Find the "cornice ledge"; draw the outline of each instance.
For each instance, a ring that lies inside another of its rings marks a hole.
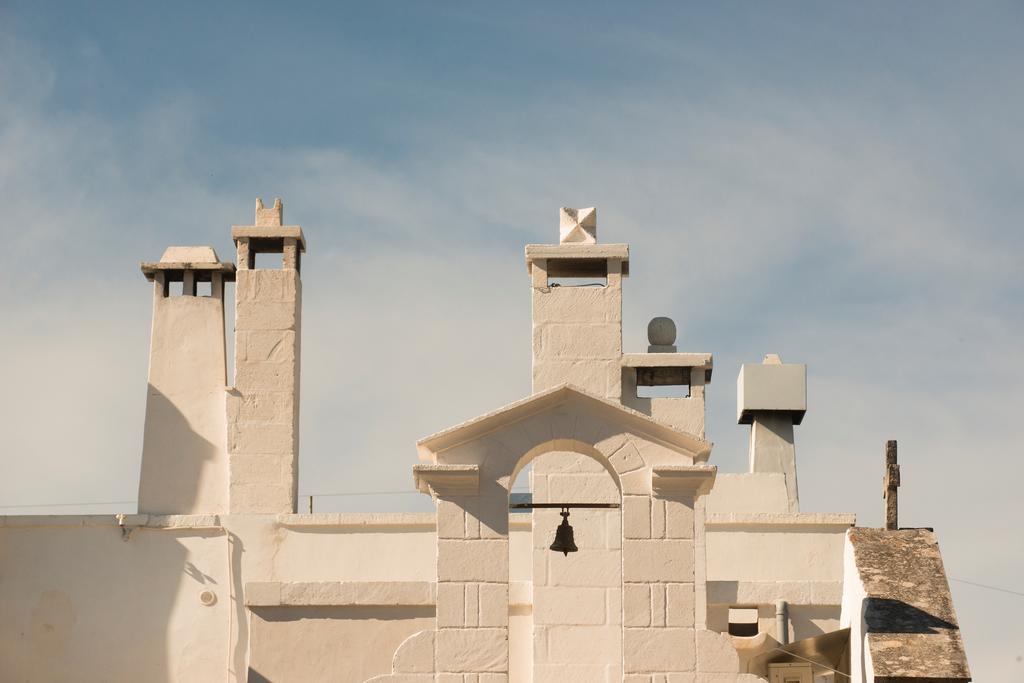
[[[668,465],[653,468],[651,475],[652,490],[657,494],[693,493],[695,498],[709,493],[714,483],[718,467],[709,466]]]
[[[479,490],[479,466],[475,464],[418,464],[413,466],[414,479],[417,490],[435,498],[453,495],[476,495]]]

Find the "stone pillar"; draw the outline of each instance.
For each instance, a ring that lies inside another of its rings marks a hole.
[[[628,245],[597,245],[595,209],[560,209],[560,243],[556,245],[527,245],[527,261],[532,283],[533,357],[533,391],[538,392],[568,383],[596,396],[619,401],[621,394],[621,331],[622,281],[628,270]],[[581,552],[558,557],[547,548],[561,519],[557,510],[534,510],[534,682],[574,680],[621,681],[620,600],[620,511],[577,510],[570,517]],[[558,452],[545,455],[532,462],[531,487],[535,502],[619,502],[618,488],[603,467],[588,457],[574,453]]]
[[[889,439],[886,443],[885,453],[886,469],[883,484],[883,495],[885,502],[885,529],[894,531],[899,529],[898,518],[898,489],[900,485],[900,471],[897,458],[897,442]]]
[[[230,457],[230,513],[292,513],[296,511],[298,478],[301,302],[300,253],[306,249],[304,237],[299,226],[282,226],[283,208],[280,200],[269,210],[257,199],[255,226],[234,226],[231,233],[238,249],[238,267],[236,288],[235,357],[235,386],[228,399],[228,441]],[[256,268],[256,255],[260,253],[282,254],[281,266],[277,268]]]
[[[653,676],[698,671],[698,651],[697,634],[704,621],[700,605],[706,601],[705,590],[702,508],[697,505],[698,498],[709,490],[714,478],[715,468],[678,466],[655,470],[652,476],[653,496],[628,494],[623,497],[623,624],[624,681],[651,681]]]
[[[138,510],[144,514],[180,514],[221,513],[227,510],[228,486],[228,461],[225,439],[225,335],[223,298],[225,281],[233,278],[234,266],[229,263],[220,263],[212,247],[169,247],[159,262],[142,264],[142,271],[154,284],[152,331]],[[210,282],[210,295],[197,296],[197,282]],[[175,283],[181,283],[181,294],[175,292]]]
[[[491,481],[485,496],[478,488],[478,472],[474,466],[441,466],[415,467],[418,487],[434,496],[437,508],[437,561],[436,630],[434,659],[436,680],[458,682],[471,679],[483,683],[508,683],[508,588],[509,576],[507,491]]]
[[[712,355],[705,353],[677,353],[675,323],[670,318],[661,316],[652,319],[648,325],[648,353],[624,353],[621,363],[622,368],[621,403],[690,434],[703,438],[705,433],[705,388],[711,377]],[[668,389],[667,395],[640,396],[640,386]]]

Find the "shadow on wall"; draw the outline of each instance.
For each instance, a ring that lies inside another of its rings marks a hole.
[[[207,645],[221,636],[229,607],[222,535],[216,530],[172,530],[133,529],[125,542],[121,529],[114,525],[92,526],[10,527],[0,530],[0,543],[4,552],[4,575],[0,585],[0,604],[4,604],[4,618],[0,624],[0,680],[39,683],[65,681],[154,681],[204,680],[212,671],[223,670],[224,650]],[[205,605],[200,598],[203,591],[212,591],[217,598],[214,605]]]
[[[410,636],[420,631],[435,629],[434,606],[296,606],[254,608],[250,614],[249,666],[247,680],[251,683],[283,683],[313,681],[331,681],[335,683],[359,683],[391,671],[392,659],[399,646]]]
[[[144,434],[143,453],[139,497],[139,512],[154,514],[225,513],[228,493],[226,444],[218,446],[194,430],[188,419],[167,396],[149,383],[146,410],[147,422]],[[204,431],[225,433],[226,423],[224,390],[220,388],[217,392],[197,392],[191,405],[197,406],[196,414],[207,416],[209,423],[201,426]]]
[[[925,611],[899,600],[868,597],[866,601],[864,616],[870,633],[904,633],[929,634],[958,629],[957,625],[933,615]]]

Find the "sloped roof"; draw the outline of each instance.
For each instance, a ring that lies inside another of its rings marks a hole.
[[[879,529],[854,528],[848,531],[859,575],[867,595],[864,615],[875,680],[911,681],[916,680],[970,680],[970,673],[937,541],[933,533],[926,529],[905,529],[894,531]]]
[[[426,461],[432,461],[437,453],[484,436],[496,430],[542,412],[575,401],[606,412],[610,419],[620,420],[639,432],[676,450],[690,454],[696,461],[705,461],[710,454],[713,444],[694,435],[682,431],[614,401],[596,397],[568,383],[549,389],[421,439],[417,443],[420,459]]]

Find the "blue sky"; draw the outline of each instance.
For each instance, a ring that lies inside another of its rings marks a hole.
[[[137,262],[156,259],[168,244],[211,244],[231,258],[230,225],[250,222],[254,197],[284,197],[287,220],[306,229],[301,492],[407,490],[415,439],[529,393],[529,307],[522,244],[556,239],[558,206],[599,206],[599,240],[632,244],[632,274],[625,293],[624,339],[627,350],[643,349],[646,320],[658,314],[676,318],[682,348],[716,354],[708,418],[715,463],[728,472],[745,467],[746,429],[733,424],[737,368],[769,351],[809,365],[810,411],[797,436],[803,509],[853,511],[866,526],[881,523],[882,444],[897,437],[903,466],[902,515],[906,525],[935,526],[951,576],[1024,591],[1020,437],[1024,272],[1023,6],[1013,3],[836,3],[578,4],[503,6],[452,4],[33,3],[0,3],[0,232],[0,343],[7,456],[0,467],[0,501],[10,504],[135,500],[141,439],[150,298]],[[1021,597],[955,584],[954,590],[976,680],[1024,680]],[[321,509],[421,509],[430,502],[413,494],[382,498],[322,499]],[[15,509],[114,512],[125,505]]]

